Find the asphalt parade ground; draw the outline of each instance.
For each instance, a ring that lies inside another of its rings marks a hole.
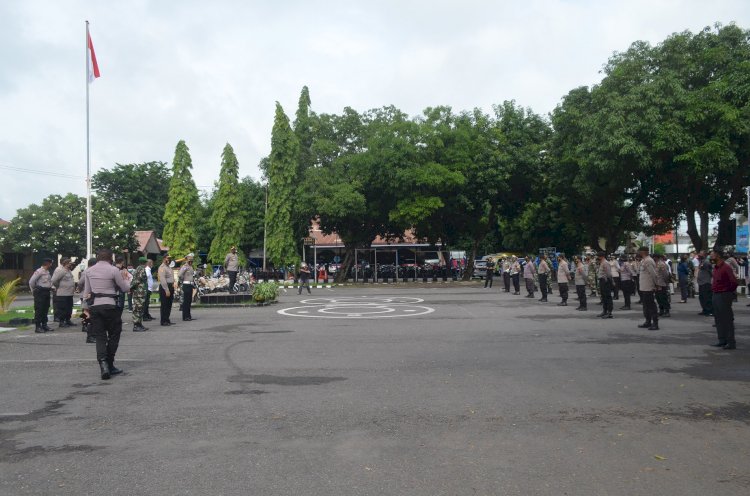
[[[172,328],[151,324],[148,333],[131,333],[128,313],[116,364],[126,372],[107,381],[100,380],[94,350],[77,327],[38,335],[28,330],[0,333],[0,495],[630,495],[749,495],[750,484],[750,310],[744,297],[735,306],[738,349],[730,352],[709,347],[716,339],[711,319],[698,316],[698,300],[673,305],[672,318],[662,320],[660,332],[636,328],[643,320],[639,305],[632,311],[616,311],[612,321],[594,318],[600,307],[592,300],[588,312],[575,312],[576,301],[559,308],[556,292],[546,304],[474,285],[396,286],[314,289],[312,295],[282,294],[277,305],[246,308],[195,308],[192,322],[182,322],[175,308]]]

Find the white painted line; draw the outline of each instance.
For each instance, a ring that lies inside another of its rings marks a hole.
[[[9,412],[7,413],[0,413],[0,417],[9,416],[24,416],[29,414],[31,412]]]
[[[81,362],[85,362],[96,361],[96,357],[91,357],[89,358],[82,358],[60,359],[38,359],[16,360],[4,360],[0,359],[0,363],[60,363]],[[142,359],[119,359],[119,358],[115,360],[118,362],[142,362],[147,361]]]

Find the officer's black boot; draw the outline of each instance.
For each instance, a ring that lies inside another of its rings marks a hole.
[[[35,329],[35,333],[44,333],[46,332],[41,325],[37,324],[36,323]]]
[[[124,371],[123,370],[118,368],[114,365],[114,359],[107,359],[107,364],[109,368],[110,375],[116,375],[120,374]]]
[[[99,362],[101,375],[101,379],[106,380],[110,379],[111,375],[109,365],[106,360],[100,360]]]
[[[95,344],[96,342],[96,341],[93,335],[89,334],[87,334],[86,343],[89,344]]]
[[[42,328],[44,331],[45,332],[50,332],[54,329],[51,329],[45,322],[43,325],[42,323]]]

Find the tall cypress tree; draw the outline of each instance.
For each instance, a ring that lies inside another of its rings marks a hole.
[[[278,267],[297,262],[299,258],[296,248],[295,236],[292,224],[292,215],[298,179],[299,144],[297,138],[291,128],[289,120],[280,104],[276,102],[274,125],[272,131],[272,144],[268,167],[269,190],[267,228],[267,241],[266,246],[267,256],[277,268]]]
[[[217,194],[214,201],[211,222],[215,233],[208,256],[209,261],[213,263],[222,263],[226,255],[232,246],[237,247],[240,259],[244,261],[244,255],[239,248],[242,238],[242,234],[245,222],[240,193],[238,186],[239,178],[238,162],[231,145],[227,143],[222,154],[222,161]]]
[[[191,173],[192,163],[188,148],[184,140],[180,140],[176,147],[173,163],[172,177],[170,183],[168,201],[165,208],[164,219],[165,223],[163,235],[163,240],[170,250],[170,255],[174,258],[182,257],[195,250],[197,237],[196,230],[196,218],[198,214],[199,201],[198,192]]]
[[[298,201],[293,205],[292,216],[292,224],[296,246],[304,250],[304,246],[301,240],[309,235],[310,219],[314,213],[310,209],[310,203],[303,200],[309,194],[305,184],[306,172],[313,166],[314,158],[312,150],[313,138],[313,123],[314,117],[310,110],[311,100],[308,87],[304,86],[301,91],[294,123],[294,133],[299,143],[299,152],[297,166],[297,178],[296,197]]]
[[[311,101],[308,87],[304,86],[301,91],[294,123],[294,132],[299,142],[299,174],[304,173],[305,170],[313,165],[312,145],[313,141],[312,118],[310,111]]]

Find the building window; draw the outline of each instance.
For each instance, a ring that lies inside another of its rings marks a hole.
[[[24,255],[19,253],[4,253],[2,257],[2,261],[0,264],[0,270],[23,270],[24,260]]]

